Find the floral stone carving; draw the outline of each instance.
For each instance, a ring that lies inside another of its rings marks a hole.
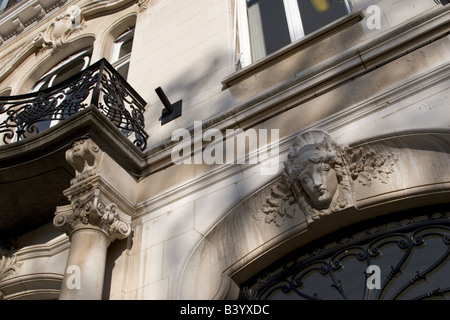
[[[282,176],[283,183],[279,183],[272,187],[270,196],[267,197],[266,201],[263,206],[261,212],[258,213],[258,216],[263,216],[266,223],[275,223],[277,227],[282,227],[287,219],[291,219],[295,217],[299,212],[298,206],[296,204],[296,200],[292,191],[287,185],[287,180],[285,175]]]
[[[386,185],[388,183],[389,175],[393,173],[395,164],[398,160],[398,154],[377,154],[372,150],[368,152],[363,152],[362,148],[354,150],[346,148],[345,153],[345,157],[348,164],[349,171],[353,180],[358,182],[365,186],[371,186],[373,180],[377,179]]]
[[[17,256],[14,254],[8,254],[1,246],[0,248],[0,282],[8,279],[15,276],[22,263],[17,261]]]
[[[119,213],[118,206],[113,203],[107,205],[101,198],[99,190],[95,189],[89,194],[76,200],[72,204],[72,210],[69,212],[61,213],[57,213],[53,221],[54,226],[58,229],[65,232],[69,235],[74,230],[88,225],[96,227],[103,231],[109,238],[111,242],[117,239],[125,239],[131,234],[131,226],[120,218]]]

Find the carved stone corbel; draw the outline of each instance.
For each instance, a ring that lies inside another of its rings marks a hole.
[[[102,157],[103,153],[93,141],[89,139],[81,139],[73,143],[72,148],[66,151],[66,160],[75,171],[75,178],[70,181],[71,187],[65,191],[65,195],[70,201],[84,192],[88,191],[93,188],[91,182],[98,174],[98,167]]]

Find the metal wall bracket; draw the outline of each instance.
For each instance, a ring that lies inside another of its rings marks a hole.
[[[172,104],[168,99],[161,87],[158,87],[155,91],[158,95],[165,108],[165,109],[162,110],[161,121],[161,125],[163,125],[181,116],[182,114],[182,100],[180,100]]]

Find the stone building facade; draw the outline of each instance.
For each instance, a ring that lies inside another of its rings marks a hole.
[[[450,6],[441,0],[286,0],[282,1],[210,0],[24,0],[0,2],[0,299],[113,299],[117,300],[238,299],[381,299],[448,298],[450,294],[449,272],[450,118]]]

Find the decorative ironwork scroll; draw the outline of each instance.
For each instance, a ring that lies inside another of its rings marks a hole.
[[[450,298],[450,220],[447,212],[437,215],[422,216],[378,226],[358,233],[339,241],[327,244],[309,253],[285,260],[272,268],[267,272],[241,289],[241,298],[245,299],[318,300],[374,300],[421,299]],[[367,272],[369,266],[379,267],[379,288],[368,285],[368,280],[373,274]]]
[[[78,74],[55,86],[38,92],[24,95],[7,97],[0,97],[0,137],[3,143],[7,144],[22,140],[39,133],[59,122],[72,116],[90,105],[94,105],[141,150],[146,149],[148,135],[145,130],[144,115],[146,103],[139,95],[117,72],[106,60],[102,59]]]

